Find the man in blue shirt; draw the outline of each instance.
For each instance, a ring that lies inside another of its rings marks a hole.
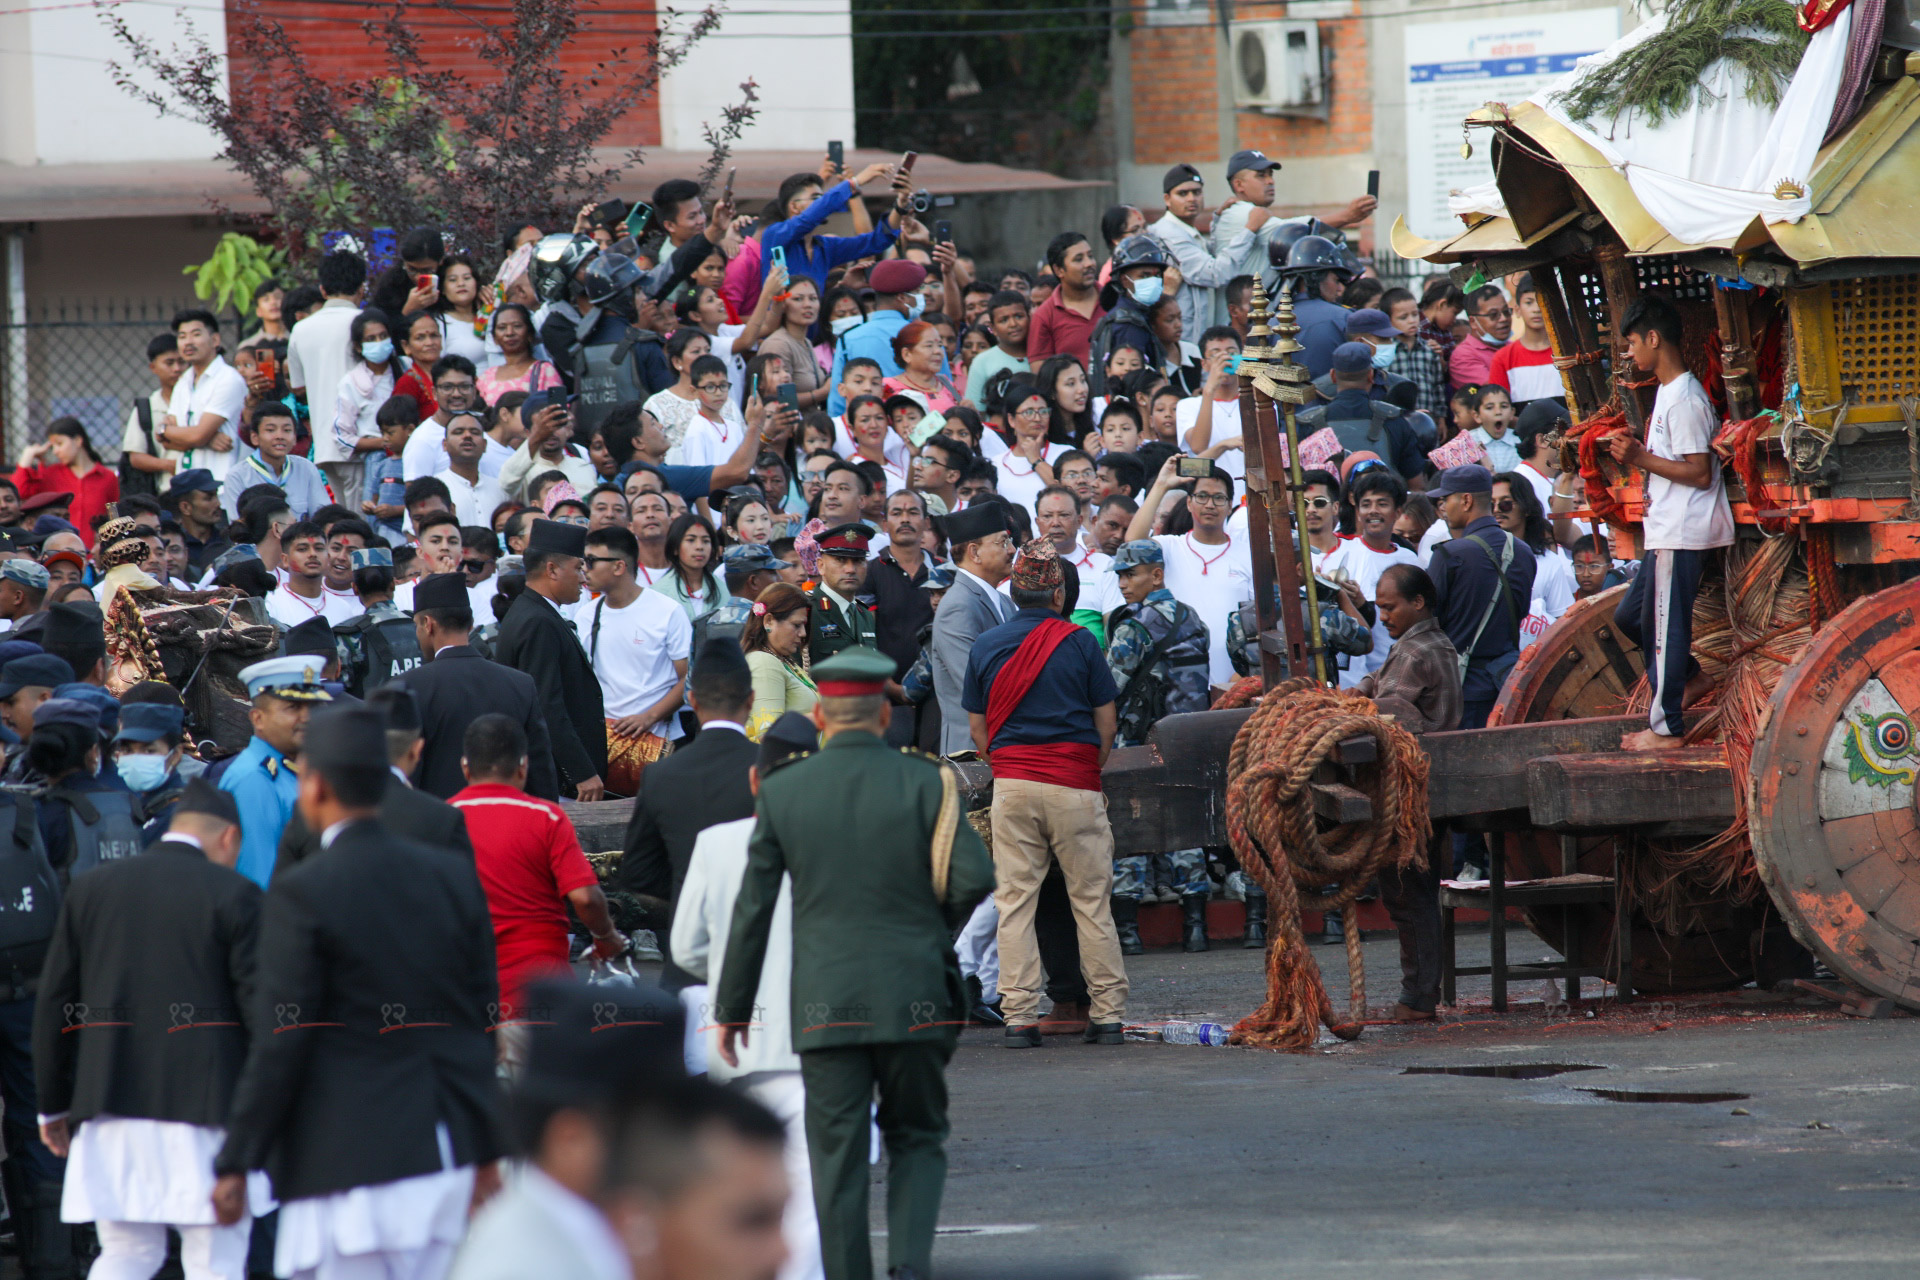
[[[978,637],[968,661],[962,697],[974,746],[991,764],[995,782],[991,813],[1001,960],[1000,989],[1008,1048],[1038,1047],[1042,1040],[1036,1005],[1044,979],[1035,930],[1035,913],[1042,881],[1055,861],[1059,862],[1078,929],[1081,964],[1092,1005],[1084,1038],[1088,1043],[1120,1044],[1128,986],[1109,899],[1113,875],[1113,844],[1099,772],[1115,737],[1117,689],[1093,633],[1066,621],[1065,575],[1051,540],[1042,537],[1026,544],[1014,566],[1010,587],[1017,614]]]
[[[639,402],[627,401],[611,407],[600,428],[604,437],[619,424],[633,424],[633,460],[625,464],[618,480],[623,489],[632,472],[642,469],[658,476],[665,487],[681,495],[691,506],[713,493],[752,481],[752,465],[760,453],[764,415],[750,416],[739,444],[728,458],[711,466],[668,465],[665,461],[671,446],[657,419],[643,411]]]
[[[830,217],[846,209],[865,184],[889,173],[893,166],[881,162],[868,166],[851,179],[841,181],[815,198],[800,214],[767,227],[761,234],[760,278],[765,281],[778,249],[782,251],[790,278],[809,277],[824,293],[826,277],[833,267],[886,251],[909,218],[910,175],[896,172],[893,178],[896,200],[895,207],[881,223],[865,234],[852,236],[815,236],[810,234]]]
[[[902,368],[893,351],[893,338],[920,314],[921,302],[919,291],[926,278],[926,268],[909,259],[889,259],[874,265],[867,278],[876,295],[868,319],[848,331],[837,344],[830,382],[833,388],[828,401],[828,412],[837,417],[845,413],[846,401],[839,390],[848,360],[859,357],[873,359],[880,367],[883,378],[899,375]],[[948,367],[943,355],[941,374],[948,375]]]
[[[300,753],[311,708],[332,699],[321,685],[322,673],[320,659],[308,654],[268,659],[241,670],[251,701],[252,740],[220,777],[219,788],[233,794],[241,817],[242,845],[237,870],[265,889],[271,875],[281,834],[293,812],[299,781],[289,760]]]

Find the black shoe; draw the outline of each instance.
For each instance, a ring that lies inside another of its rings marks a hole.
[[[1138,900],[1124,897],[1113,897],[1111,901],[1111,911],[1123,956],[1144,954],[1144,946],[1139,934],[1137,922]]]
[[[1082,1037],[1084,1043],[1108,1045],[1116,1045],[1124,1043],[1123,1024],[1119,1022],[1096,1023],[1090,1022],[1088,1028]]]
[[[989,1003],[984,1000],[982,986],[977,975],[968,975],[964,980],[968,992],[969,1002],[968,1016],[970,1024],[980,1026],[1005,1026],[1004,1020],[998,1008],[999,1000]]]
[[[1246,918],[1244,945],[1244,949],[1263,949],[1267,946],[1268,932],[1267,914],[1268,910],[1268,898],[1264,892],[1250,891],[1245,896]]]
[[[1029,1024],[1021,1026],[1008,1026],[1005,1031],[1005,1046],[1011,1049],[1018,1049],[1038,1047],[1042,1044],[1041,1030],[1037,1024]]]
[[[1206,894],[1190,894],[1181,899],[1183,918],[1183,949],[1189,953],[1207,952],[1209,948],[1205,915],[1208,898]]]

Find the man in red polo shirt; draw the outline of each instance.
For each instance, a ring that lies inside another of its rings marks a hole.
[[[1064,575],[1053,542],[1041,537],[1025,544],[1012,572],[1011,593],[1018,611],[1012,619],[983,633],[971,649],[962,695],[974,746],[991,764],[995,787],[991,813],[1003,1008],[1008,1048],[1035,1047],[1042,1041],[1036,1006],[1044,977],[1033,924],[1041,883],[1055,860],[1060,864],[1077,927],[1080,957],[1091,1006],[1086,1042],[1120,1044],[1128,986],[1110,904],[1114,847],[1099,775],[1117,729],[1117,690],[1099,644],[1086,629],[1066,621]]]
[[[1086,367],[1092,333],[1106,313],[1099,305],[1098,264],[1087,238],[1078,232],[1063,232],[1050,242],[1046,254],[1048,266],[1059,282],[1055,290],[1033,311],[1029,325],[1026,354],[1032,370],[1037,372],[1046,359],[1057,354],[1071,355]]]
[[[511,717],[491,712],[474,719],[465,733],[463,767],[469,785],[450,799],[466,821],[495,934],[503,1022],[512,1016],[523,986],[540,977],[569,973],[568,904],[593,935],[595,956],[607,960],[624,953],[628,942],[614,927],[597,876],[581,850],[572,825],[558,805],[527,795],[528,745],[524,730]]]

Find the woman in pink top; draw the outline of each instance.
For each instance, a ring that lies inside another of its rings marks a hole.
[[[478,393],[489,406],[510,390],[532,392],[560,385],[561,379],[553,364],[533,357],[534,331],[530,311],[518,302],[501,305],[494,315],[492,328],[494,339],[504,356],[501,364],[486,369],[477,376]]]
[[[959,402],[960,396],[953,384],[940,374],[945,352],[939,331],[932,325],[923,321],[916,321],[906,325],[894,336],[892,344],[895,356],[902,366],[902,373],[883,380],[883,394],[888,397],[903,392],[917,392],[926,402],[930,412],[943,415]]]

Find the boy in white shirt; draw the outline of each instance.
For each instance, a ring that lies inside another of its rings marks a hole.
[[[1644,562],[1616,613],[1616,624],[1648,654],[1647,669],[1654,685],[1649,728],[1622,739],[1623,750],[1675,749],[1683,745],[1684,708],[1711,688],[1691,650],[1692,605],[1711,552],[1733,543],[1734,525],[1718,463],[1709,446],[1720,422],[1703,387],[1685,366],[1681,353],[1682,323],[1677,311],[1664,299],[1650,295],[1633,302],[1622,323],[1630,356],[1641,373],[1653,373],[1660,383],[1644,443],[1624,431],[1610,438],[1609,449],[1617,462],[1646,471],[1647,510],[1643,526]]]

